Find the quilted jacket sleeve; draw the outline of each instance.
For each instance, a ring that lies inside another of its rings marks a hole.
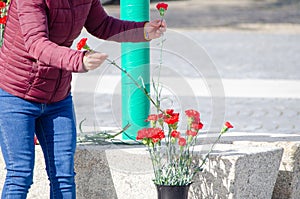
[[[85,27],[89,33],[101,39],[110,40],[120,42],[142,42],[146,41],[144,37],[144,28],[145,22],[138,22],[126,21],[118,19],[108,15],[103,8],[99,0],[93,0],[90,11],[85,24]]]
[[[39,61],[51,66],[57,67],[66,70],[74,72],[84,72],[82,61],[84,53],[79,51],[73,50],[67,47],[60,46],[54,43],[49,40],[49,36],[45,0],[16,0],[16,3],[18,11],[19,22],[21,27],[21,31],[23,35],[26,49],[28,50],[29,54]]]

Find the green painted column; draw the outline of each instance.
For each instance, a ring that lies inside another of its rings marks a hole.
[[[127,140],[135,139],[138,130],[147,126],[147,124],[145,121],[149,113],[150,102],[145,96],[142,91],[138,89],[136,85],[125,75],[127,74],[122,73],[122,127],[129,123],[131,125],[129,129],[123,134],[122,139]],[[121,48],[122,52],[121,61],[122,68],[126,70],[132,77],[140,83],[144,83],[147,90],[150,91],[150,71],[149,67],[150,57],[149,42],[144,42],[140,43],[122,43]],[[140,21],[149,21],[149,7],[150,3],[149,0],[121,0],[121,20]]]

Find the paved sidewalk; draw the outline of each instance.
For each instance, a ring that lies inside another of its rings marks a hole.
[[[193,81],[199,80],[199,74],[192,72],[191,67],[187,67],[186,60],[193,60],[196,56],[200,61],[197,65],[205,67],[199,69],[201,78],[207,79],[205,64],[212,65],[219,74],[213,74],[222,81],[224,88],[225,115],[221,115],[224,119],[229,120],[235,125],[234,132],[264,133],[277,135],[288,134],[300,134],[300,78],[298,53],[300,49],[300,15],[299,11],[300,3],[296,1],[277,1],[273,0],[257,1],[246,0],[240,1],[229,0],[223,1],[185,0],[187,1],[169,1],[170,7],[167,17],[170,32],[182,39],[177,39],[171,36],[167,38],[169,53],[165,52],[164,62],[173,73],[167,77],[184,80],[190,88],[199,88],[199,85],[195,86]],[[114,69],[104,70],[100,69],[86,74],[75,75],[73,88],[78,121],[87,118],[86,125],[100,127],[120,127],[120,94],[118,85],[120,72]],[[184,105],[196,104],[202,114],[203,119],[208,126],[211,122],[212,110],[212,99],[206,90],[195,90],[177,89],[175,93],[179,100],[174,106],[180,108]],[[107,48],[101,48],[101,50],[108,50],[111,58],[119,58],[119,47],[114,44],[108,44]],[[106,6],[108,12],[118,17],[118,6]],[[152,18],[156,16],[155,3],[150,5]],[[153,51],[151,61],[157,63],[157,52]],[[203,62],[209,56],[211,63]],[[153,41],[153,49],[156,41]],[[170,80],[166,82],[175,82]]]
[[[176,0],[165,0],[170,5],[166,15],[166,19],[169,27],[178,29],[195,30],[195,29],[204,31],[209,30],[225,30],[248,31],[254,31],[283,32],[290,31],[299,33],[300,29],[299,25],[300,23],[300,4],[299,0],[261,0],[259,1],[251,0]],[[112,15],[116,17],[120,16],[119,6],[115,5],[108,6],[105,6],[106,10]],[[150,12],[151,18],[157,18],[158,14],[155,7],[157,1],[152,1],[150,8]]]

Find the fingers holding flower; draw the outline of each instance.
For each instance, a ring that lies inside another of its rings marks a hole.
[[[98,52],[92,50],[87,43],[87,38],[82,38],[77,44],[77,50],[86,50],[85,55],[83,58],[83,65],[86,71],[87,70],[93,70],[97,68],[106,60],[107,60],[108,56],[106,53],[102,53]]]
[[[154,20],[146,23],[144,28],[145,38],[146,40],[150,40],[158,38],[162,36],[165,31],[166,33],[167,25],[165,19],[164,21],[165,12],[166,12],[168,8],[168,4],[164,3],[158,3],[156,6],[157,10],[158,10],[161,17],[161,19]]]
[[[145,39],[150,40],[155,39],[161,37],[164,32],[166,32],[167,26],[166,22],[165,20],[157,19],[146,23],[144,29],[145,35]]]
[[[88,51],[85,54],[84,58],[83,56],[83,64],[85,69],[88,70],[93,70],[99,67],[108,57],[109,56],[105,53],[101,53],[92,51]]]

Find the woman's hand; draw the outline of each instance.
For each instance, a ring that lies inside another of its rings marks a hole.
[[[167,26],[166,22],[164,20],[158,19],[146,23],[144,27],[145,39],[148,40],[155,39],[161,37],[161,36],[165,31],[166,33]]]
[[[88,70],[93,70],[99,67],[108,57],[108,55],[104,53],[102,53],[91,51],[87,51],[89,52],[86,52],[84,57],[83,58],[83,64],[85,69]]]

